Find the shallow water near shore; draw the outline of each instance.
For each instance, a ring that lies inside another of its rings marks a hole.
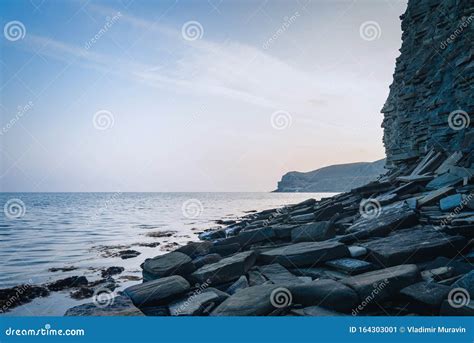
[[[24,204],[24,215],[19,218],[9,218],[4,213],[0,220],[0,289],[21,284],[41,284],[74,275],[84,275],[90,280],[100,279],[100,270],[113,266],[125,267],[125,271],[116,277],[119,287],[116,292],[137,281],[129,278],[141,278],[140,265],[145,258],[152,257],[174,249],[180,244],[198,240],[198,233],[210,228],[219,226],[215,220],[232,220],[256,211],[297,203],[310,198],[319,199],[332,196],[336,193],[118,193],[0,193],[1,204],[6,204],[9,200],[18,199]],[[89,299],[79,300],[70,299],[68,290],[52,294],[45,298],[38,298],[28,304],[13,309],[6,315],[63,315],[66,309],[79,304],[92,301]],[[124,260],[115,254],[129,249],[140,252],[139,256]],[[50,272],[50,268],[61,268],[74,266],[75,270]]]

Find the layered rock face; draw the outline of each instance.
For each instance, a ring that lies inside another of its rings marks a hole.
[[[455,0],[431,0],[429,1],[409,1],[406,13],[401,16],[403,32],[401,54],[397,60],[394,77],[389,96],[382,110],[384,114],[383,126],[388,168],[394,169],[399,168],[425,154],[432,149],[453,152],[464,149],[467,153],[471,151],[474,140],[469,118],[474,108],[472,81],[474,77],[474,5],[473,1]]]

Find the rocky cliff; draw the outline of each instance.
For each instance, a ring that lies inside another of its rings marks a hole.
[[[276,192],[344,192],[376,180],[378,177],[386,172],[384,159],[373,162],[363,162],[334,165],[325,167],[309,172],[289,172],[283,176],[278,185]]]
[[[384,114],[383,126],[388,168],[395,169],[413,161],[432,149],[449,153],[463,149],[470,152],[474,140],[470,118],[474,108],[474,95],[472,83],[474,75],[474,2],[462,0],[431,0],[429,1],[410,1],[405,14],[401,16],[403,33],[402,38],[401,54],[397,60],[389,96],[382,110]]]

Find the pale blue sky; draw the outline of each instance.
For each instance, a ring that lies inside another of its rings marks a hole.
[[[283,173],[293,170],[306,171],[337,163],[375,160],[384,157],[380,111],[387,96],[401,39],[399,16],[405,11],[406,2],[394,0],[354,1],[206,1],[88,1],[13,0],[0,2],[1,27],[5,29],[11,21],[19,21],[24,27],[24,38],[18,40],[5,30],[1,40],[0,71],[1,113],[0,190],[8,191],[271,191]],[[190,21],[198,22],[199,38],[183,35],[183,26]],[[276,111],[292,121],[279,130],[271,115]],[[361,24],[375,22],[375,38],[360,33]],[[114,122],[94,122],[94,114],[104,109]],[[107,130],[96,129],[105,123]]]

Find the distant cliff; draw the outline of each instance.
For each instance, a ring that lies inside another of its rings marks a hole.
[[[363,162],[334,165],[325,167],[309,172],[290,172],[284,175],[278,185],[276,192],[344,192],[363,185],[369,182],[377,179],[377,177],[384,173],[385,159],[372,162]]]

